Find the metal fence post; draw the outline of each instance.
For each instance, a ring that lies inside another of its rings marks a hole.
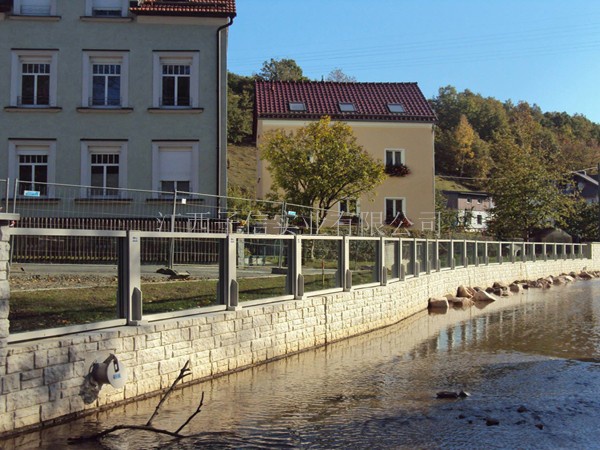
[[[403,251],[402,238],[398,238],[398,260],[397,262],[399,270],[399,277],[401,281],[404,281],[406,276],[405,271],[406,273],[403,263]]]
[[[341,263],[342,283],[343,289],[346,293],[352,289],[352,272],[350,269],[350,241],[347,236],[343,236],[342,240],[341,257],[342,265]]]
[[[386,255],[385,254],[385,242],[384,237],[380,237],[378,244],[377,267],[377,272],[379,275],[379,281],[382,286],[387,284],[387,270],[385,262]]]
[[[140,271],[141,239],[139,233],[134,231],[127,231],[125,238],[119,238],[118,280],[118,313],[119,317],[125,318],[128,325],[136,326],[144,323],[143,318],[143,302]]]
[[[290,241],[291,245],[291,251],[289,255],[289,268],[288,272],[293,294],[295,299],[302,299],[304,294],[304,279],[302,273],[302,238],[296,234],[293,240]]]
[[[221,239],[220,244],[219,273],[218,298],[221,304],[226,305],[227,310],[235,310],[239,309],[239,289],[237,279],[237,268],[236,264],[237,250],[237,237],[228,234],[225,238]]]

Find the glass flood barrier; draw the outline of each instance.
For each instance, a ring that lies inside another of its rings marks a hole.
[[[116,238],[104,237],[61,236],[13,236],[13,244],[21,249],[21,262],[13,262],[9,282],[11,291],[9,317],[11,333],[28,332],[51,328],[74,326],[118,319],[117,296],[118,287],[117,254],[118,243]],[[61,261],[54,264],[46,264],[47,257]],[[87,255],[86,249],[95,249]]]
[[[414,269],[414,265],[413,261],[415,260],[414,254],[414,247],[412,241],[401,241],[402,251],[402,268],[403,266],[405,276],[413,275],[415,274]]]
[[[476,244],[475,242],[467,242],[466,245],[466,251],[467,261],[469,265],[474,265],[476,262],[477,251]]]
[[[386,240],[384,246],[384,262],[386,270],[387,275],[387,279],[395,279],[400,277],[400,271],[398,263],[400,247],[400,243],[397,241],[392,241]]]
[[[372,283],[380,281],[377,270],[378,240],[372,240],[352,239],[349,243],[350,270],[352,271],[352,285],[355,286]]]
[[[427,249],[425,241],[417,241],[415,246],[416,250],[416,260],[419,265],[419,272],[425,272],[427,268],[427,258],[426,249]]]
[[[479,264],[485,264],[486,262],[486,255],[485,251],[486,247],[486,243],[484,242],[477,242],[476,245],[476,252]]]
[[[459,241],[455,241],[453,245],[453,256],[455,264],[458,267],[464,265],[465,249],[464,242]]]
[[[304,238],[302,240],[302,273],[304,277],[304,293],[342,287],[342,281],[340,273],[340,264],[342,252],[342,241],[337,239],[327,239],[329,240]]]
[[[236,261],[239,295],[239,302],[275,297],[279,297],[291,294],[291,286],[288,280],[288,258],[290,241],[281,239],[271,240],[256,238],[237,239],[236,255]]]
[[[148,315],[179,311],[218,305],[217,287],[219,274],[218,261],[222,256],[220,243],[218,239],[159,238],[142,238],[141,243],[142,260],[141,279],[143,314]]]

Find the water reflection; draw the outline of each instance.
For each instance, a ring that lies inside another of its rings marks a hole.
[[[395,326],[178,391],[154,424],[171,430],[177,428],[195,408],[201,392],[206,392],[204,411],[186,430],[195,437],[178,441],[137,432],[124,433],[104,442],[108,449],[274,448],[598,448],[595,428],[600,421],[600,364],[593,362],[600,360],[600,281],[591,281],[506,298],[480,309],[451,310],[445,315],[421,313]],[[155,399],[122,407],[62,426],[2,443],[7,448],[62,448],[67,436],[88,433],[120,423],[145,423],[157,403]],[[465,400],[436,400],[436,391],[465,389],[473,395]],[[499,421],[497,426],[488,426],[490,418]],[[94,443],[81,448],[102,448]]]

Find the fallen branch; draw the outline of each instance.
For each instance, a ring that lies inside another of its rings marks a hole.
[[[170,387],[161,398],[152,415],[145,425],[117,425],[113,427],[88,436],[82,436],[75,438],[69,438],[68,443],[75,444],[79,442],[86,441],[99,440],[108,435],[117,431],[126,430],[139,430],[152,432],[160,434],[164,434],[176,438],[183,438],[188,436],[180,434],[180,431],[192,421],[201,411],[204,399],[204,392],[202,392],[199,404],[196,409],[175,432],[153,427],[152,422],[159,413],[162,406],[166,400],[174,390],[177,384],[187,376],[191,374],[189,367],[190,361],[188,360]]]
[[[145,425],[150,427],[154,418],[158,415],[160,409],[163,404],[173,391],[175,387],[179,382],[183,380],[183,378],[191,374],[191,370],[188,368],[190,361],[188,360],[180,371],[178,377],[174,381],[171,386],[168,390],[163,396],[156,407],[154,412]]]

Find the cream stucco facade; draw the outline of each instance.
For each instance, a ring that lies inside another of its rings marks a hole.
[[[349,121],[358,142],[371,155],[385,164],[386,150],[401,151],[403,162],[412,172],[404,177],[390,176],[371,194],[366,193],[359,200],[359,210],[365,220],[377,224],[377,220],[386,220],[386,200],[402,200],[403,213],[414,223],[413,227],[419,230],[430,227],[434,216],[434,126],[430,123],[386,122],[379,121]],[[259,147],[265,136],[269,131],[280,129],[290,132],[297,130],[311,122],[302,120],[261,119],[257,120],[257,143]],[[259,158],[257,174],[257,197],[264,199],[270,190],[272,182],[267,163]],[[337,217],[339,203],[328,216],[329,221]]]

